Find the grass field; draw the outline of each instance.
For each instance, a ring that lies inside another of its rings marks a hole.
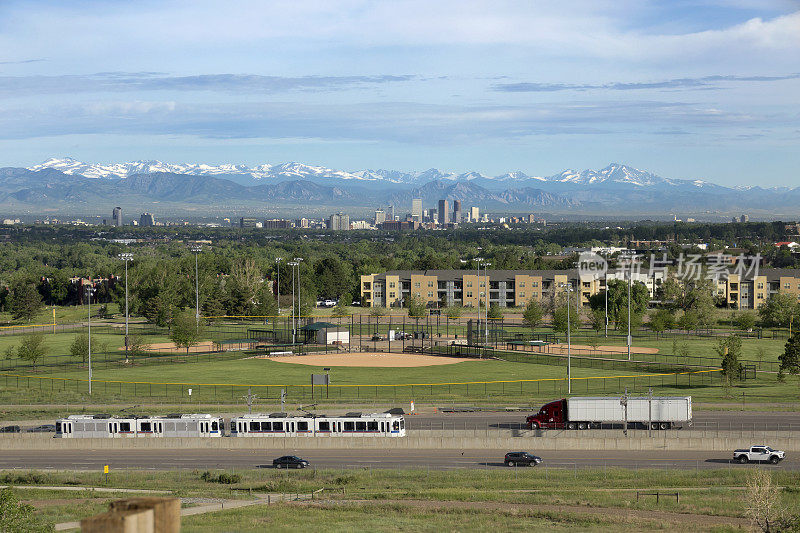
[[[753,480],[754,469],[683,471],[604,469],[566,470],[541,466],[536,468],[439,471],[413,470],[330,470],[280,471],[260,469],[236,470],[241,479],[233,485],[203,482],[200,471],[166,472],[112,471],[107,484],[100,472],[33,472],[17,471],[0,473],[0,482],[31,487],[44,486],[147,488],[159,487],[183,498],[251,499],[261,494],[306,494],[325,488],[321,501],[256,506],[183,518],[183,531],[344,530],[350,531],[445,530],[560,530],[603,531],[614,530],[655,531],[669,529],[680,531],[749,531],[747,512],[752,496],[747,484]],[[49,524],[78,519],[103,511],[107,500],[126,496],[86,491],[73,492],[36,488],[15,490],[19,498],[35,504],[37,518]],[[776,488],[774,498],[788,514],[800,514],[800,473],[775,471],[768,475]],[[679,499],[636,498],[636,491],[680,493]]]

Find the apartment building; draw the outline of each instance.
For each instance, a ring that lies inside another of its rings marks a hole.
[[[605,290],[606,280],[627,280],[627,271],[611,270],[606,274],[580,274],[574,270],[491,270],[485,271],[466,270],[395,271],[361,276],[361,302],[364,307],[401,307],[409,296],[419,299],[431,307],[459,305],[467,307],[478,307],[480,302],[486,302],[487,292],[490,303],[503,307],[524,307],[532,298],[546,304],[560,291],[565,291],[567,286],[578,294],[577,306],[587,307],[592,296]],[[792,294],[800,300],[800,269],[761,269],[756,276],[743,279],[739,274],[731,273],[717,281],[717,298],[731,308],[759,309],[773,293],[782,292]],[[633,282],[645,284],[651,297],[655,299],[658,290],[665,280],[665,273],[659,269],[653,272],[633,272]]]
[[[416,298],[430,307],[459,305],[467,307],[476,307],[486,302],[487,292],[490,305],[497,305],[501,307],[524,307],[531,299],[546,302],[555,297],[556,293],[571,288],[573,299],[576,291],[580,300],[575,303],[582,307],[588,306],[590,297],[605,289],[605,277],[596,274],[579,276],[577,270],[489,270],[478,274],[477,270],[429,270],[425,271],[395,271],[361,276],[361,302],[364,307],[401,307],[409,297]],[[647,284],[652,297],[662,278],[654,279],[635,273],[634,280]],[[608,279],[621,278],[623,273],[609,272]]]

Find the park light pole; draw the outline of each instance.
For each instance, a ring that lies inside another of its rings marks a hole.
[[[481,315],[480,310],[481,295],[480,286],[480,271],[481,263],[485,259],[481,257],[477,257],[472,260],[477,262],[476,284],[477,298],[478,298],[477,307],[478,327],[480,328]]]
[[[564,288],[567,298],[566,306],[567,310],[567,343],[568,345],[567,370],[568,394],[571,394],[571,337],[570,314],[570,293],[572,289],[568,279],[567,283],[560,284],[562,288]]]
[[[92,375],[91,352],[91,299],[95,290],[90,276],[89,278],[89,286],[86,290],[87,294],[88,310],[88,392],[90,396],[92,393]]]
[[[490,304],[489,280],[488,275],[488,266],[492,266],[490,262],[482,262],[481,264],[484,268],[485,284],[486,294],[485,302],[486,300],[485,309],[485,344],[488,345],[488,315]]]
[[[118,255],[119,259],[125,262],[125,346],[126,364],[128,361],[129,339],[129,317],[128,294],[128,262],[133,260],[133,254],[126,252]]]
[[[296,336],[296,332],[295,317],[296,319],[295,310],[295,267],[299,264],[295,261],[291,261],[286,264],[292,267],[292,309],[291,313],[292,317],[292,344],[295,345]]]
[[[301,314],[301,290],[300,267],[301,263],[304,259],[300,257],[295,257],[294,262],[296,263],[297,273],[297,325],[300,326]]]
[[[275,260],[277,264],[277,314],[280,315],[280,265],[283,258],[278,256]]]
[[[609,324],[608,317],[608,277],[607,270],[604,274],[604,282],[605,288],[604,292],[605,298],[605,338],[609,337],[608,336],[608,322]]]
[[[190,246],[190,251],[195,254],[195,267],[196,303],[196,324],[199,329],[199,321],[200,317],[199,308],[199,281],[198,262],[198,258],[199,254],[202,250],[202,246],[198,244],[193,244],[195,245]]]
[[[628,331],[627,338],[627,351],[628,361],[632,360],[631,359],[631,346],[632,342],[631,331],[631,291],[632,281],[633,267],[633,263],[635,259],[635,254],[629,254],[629,260],[628,287],[628,300],[627,311],[628,315],[627,326]]]

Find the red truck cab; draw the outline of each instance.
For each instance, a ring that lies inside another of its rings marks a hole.
[[[567,403],[565,398],[548,403],[541,407],[540,411],[533,415],[528,416],[526,420],[529,429],[563,429],[567,420]]]

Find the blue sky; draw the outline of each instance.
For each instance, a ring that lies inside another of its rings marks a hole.
[[[99,163],[145,159],[173,162],[241,163],[278,163],[292,160],[352,171],[365,168],[475,170],[494,175],[518,169],[533,175],[550,175],[567,168],[598,168],[619,161],[672,178],[700,178],[727,185],[800,185],[800,2],[759,0],[653,2],[644,0],[550,2],[510,1],[219,1],[6,1],[0,2],[0,166],[25,166],[63,155]]]

